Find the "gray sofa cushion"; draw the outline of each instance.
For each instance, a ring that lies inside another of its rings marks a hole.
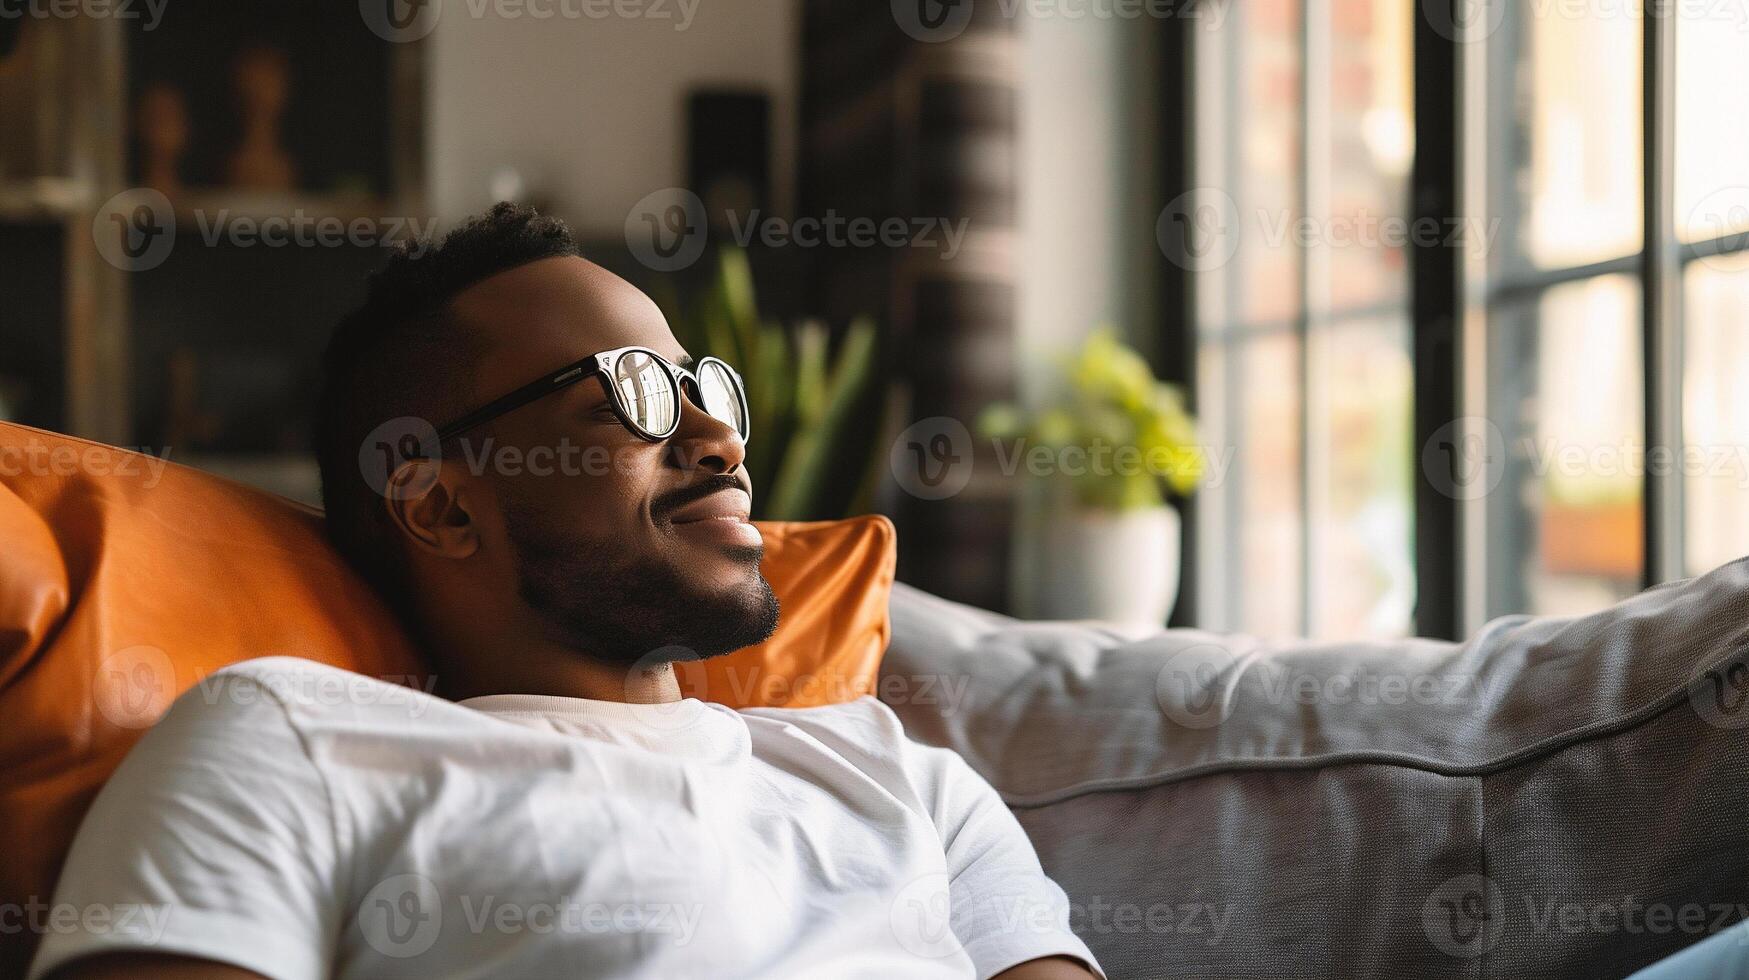
[[[1428,642],[1275,646],[1250,638],[1171,630],[1141,637],[1088,623],[1023,623],[898,586],[881,691],[917,740],[957,749],[1005,796],[1073,903],[1075,926],[1114,977],[1593,977],[1625,975],[1749,917],[1749,562],[1738,562],[1698,579],[1662,587],[1588,618],[1503,618],[1463,645]]]

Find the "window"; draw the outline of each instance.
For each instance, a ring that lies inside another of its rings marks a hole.
[[[1585,613],[1668,579],[1701,573],[1749,552],[1749,37],[1726,4],[1524,4],[1506,0],[1203,0],[1207,14],[1172,50],[1191,59],[1187,181],[1199,210],[1220,209],[1202,251],[1218,260],[1175,264],[1195,304],[1196,398],[1209,442],[1234,456],[1197,499],[1196,623],[1210,628],[1318,636],[1457,635],[1503,613]],[[1458,433],[1444,449],[1476,454],[1486,486],[1459,494],[1430,475],[1443,429]],[[1450,351],[1424,341],[1450,334]]]
[[[1409,14],[1406,4],[1363,0],[1246,0],[1222,6],[1217,28],[1198,39],[1197,76],[1208,83],[1198,112],[1196,179],[1227,211],[1230,260],[1200,272],[1197,383],[1207,440],[1234,451],[1233,464],[1200,498],[1199,621],[1206,626],[1274,634],[1400,635],[1410,628],[1415,591],[1411,546],[1409,288],[1404,217],[1413,147]]]

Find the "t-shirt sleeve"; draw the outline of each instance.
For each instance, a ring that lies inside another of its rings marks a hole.
[[[982,979],[1028,961],[1049,956],[1072,956],[1104,976],[1087,946],[1071,929],[1069,900],[1061,888],[1045,874],[1028,836],[993,788],[953,751],[905,741],[905,764],[942,839],[949,878],[949,923]]]
[[[284,705],[269,687],[244,673],[227,670],[186,692],[131,752],[95,800],[76,837],[63,870],[30,977],[37,978],[74,959],[93,954],[132,951],[187,955],[238,966],[277,980],[316,980],[327,975],[338,933],[339,882],[336,838],[328,793]]]

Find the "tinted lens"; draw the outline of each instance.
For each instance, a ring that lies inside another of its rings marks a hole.
[[[749,434],[739,382],[724,363],[714,360],[704,360],[696,371],[704,408],[710,415],[734,428],[744,438]]]
[[[660,361],[648,352],[630,351],[619,358],[614,367],[615,383],[621,407],[632,422],[650,436],[661,438],[671,435],[677,421],[678,403],[674,378]]]

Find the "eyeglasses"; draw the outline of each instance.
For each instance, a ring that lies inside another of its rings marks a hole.
[[[704,357],[691,369],[671,363],[647,347],[629,346],[595,353],[501,397],[436,430],[440,444],[525,405],[591,377],[599,377],[618,419],[638,437],[657,442],[671,437],[680,425],[682,389],[692,402],[714,418],[735,429],[744,443],[749,438],[749,416],[743,379],[725,362],[715,357]]]

